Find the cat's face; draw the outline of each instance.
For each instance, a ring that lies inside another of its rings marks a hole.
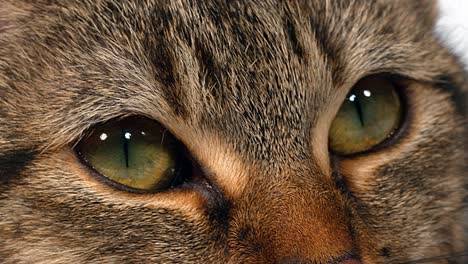
[[[466,89],[461,69],[450,54],[438,44],[432,33],[435,8],[429,1],[138,1],[34,1],[0,0],[0,261],[8,263],[118,263],[122,262],[265,263],[402,263],[429,258],[428,263],[444,263],[465,249],[463,224],[465,124],[463,97]],[[123,116],[146,116],[145,122],[158,122],[179,141],[194,164],[180,184],[151,193],[137,193],[105,180],[75,150],[91,147],[85,137],[108,122]],[[400,118],[397,129],[381,144],[359,154],[341,155],[330,153],[329,138],[332,123],[351,89],[366,76],[399,84]],[[460,256],[449,260],[463,262]]]

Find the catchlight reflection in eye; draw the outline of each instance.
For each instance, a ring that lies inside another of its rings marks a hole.
[[[103,141],[107,139],[108,137],[109,136],[105,133],[103,133],[100,135],[100,139]]]

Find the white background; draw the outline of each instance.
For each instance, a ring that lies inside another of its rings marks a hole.
[[[466,69],[468,70],[468,0],[439,0],[440,16],[435,30],[447,46],[453,50],[462,60],[465,64]]]

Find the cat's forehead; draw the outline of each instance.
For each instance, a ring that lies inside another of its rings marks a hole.
[[[418,53],[418,48],[427,41],[432,23],[427,14],[430,10],[418,10],[408,1],[381,2],[355,1],[261,1],[257,2],[179,1],[134,3],[110,1],[100,1],[95,3],[54,5],[48,10],[50,18],[41,19],[38,12],[37,22],[46,30],[37,35],[45,45],[39,45],[30,53],[43,60],[44,82],[39,89],[58,96],[36,96],[49,112],[43,115],[51,116],[54,111],[60,113],[49,120],[64,131],[81,131],[90,124],[121,115],[140,114],[153,117],[171,129],[187,127],[209,136],[214,135],[262,159],[288,154],[295,159],[307,156],[312,133],[321,114],[332,104],[336,104],[340,86],[349,87],[361,77],[376,72],[387,72],[428,79],[432,77],[431,66],[435,73],[437,65],[429,65],[422,58],[427,53]],[[191,137],[191,131],[185,131],[181,137]]]

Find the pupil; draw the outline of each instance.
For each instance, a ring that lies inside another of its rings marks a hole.
[[[124,129],[122,130],[123,140],[123,148],[125,160],[126,167],[129,168],[129,141],[131,137],[131,133],[128,130]]]
[[[349,99],[353,104],[354,105],[359,118],[360,123],[363,128],[364,126],[364,119],[362,106],[360,101],[360,97],[355,95],[356,94],[351,94],[351,95],[349,98]]]

